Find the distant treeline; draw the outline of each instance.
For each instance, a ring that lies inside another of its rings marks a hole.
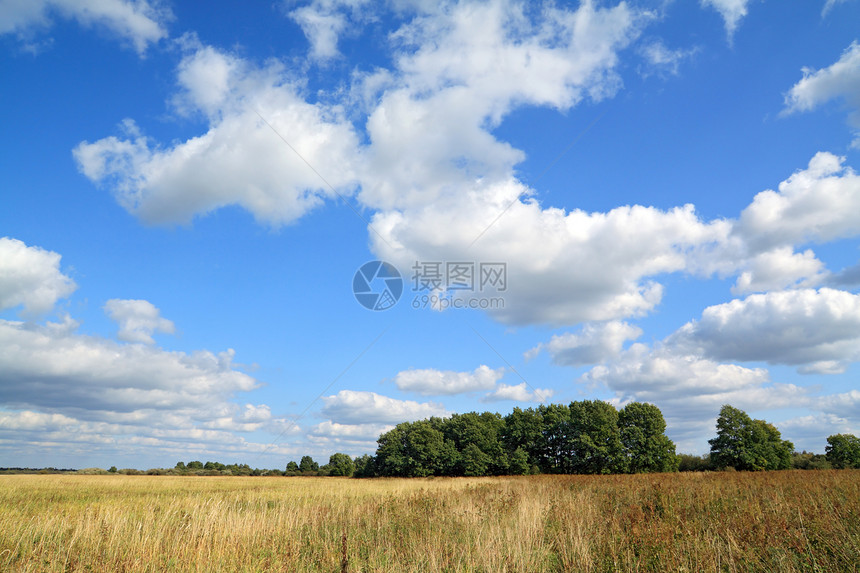
[[[376,454],[353,458],[343,453],[332,454],[327,464],[321,466],[309,455],[288,463],[285,470],[252,468],[246,464],[226,464],[210,461],[179,462],[172,468],[157,468],[148,470],[87,468],[83,470],[16,468],[0,468],[0,474],[19,473],[61,473],[151,475],[403,477],[520,475],[533,474],[596,474],[701,471],[860,468],[860,438],[849,434],[832,435],[827,438],[826,455],[795,451],[792,442],[783,439],[775,426],[762,420],[754,420],[743,411],[728,405],[722,406],[717,422],[717,436],[709,441],[710,453],[703,456],[675,453],[675,445],[665,434],[666,424],[661,411],[655,405],[633,402],[618,410],[606,401],[575,401],[568,405],[554,404],[525,409],[516,408],[506,416],[495,413],[469,413],[402,423],[378,437]]]

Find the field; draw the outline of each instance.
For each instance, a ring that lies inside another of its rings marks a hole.
[[[461,571],[494,573],[504,571],[857,571],[860,566],[860,470],[756,473],[701,473],[621,476],[540,476],[509,478],[395,479],[355,480],[336,478],[230,478],[143,476],[22,475],[0,476],[0,571],[353,571]]]

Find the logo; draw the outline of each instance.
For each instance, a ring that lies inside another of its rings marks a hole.
[[[401,297],[403,290],[403,280],[398,270],[389,263],[377,260],[366,263],[357,270],[353,279],[353,292],[356,299],[361,305],[370,310],[377,311],[387,310],[395,305]]]

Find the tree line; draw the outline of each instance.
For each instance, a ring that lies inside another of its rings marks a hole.
[[[605,401],[587,400],[525,409],[516,408],[508,415],[474,412],[399,424],[379,437],[375,454],[353,458],[344,453],[332,453],[327,464],[321,466],[309,455],[288,463],[285,470],[251,468],[246,464],[225,464],[209,461],[178,462],[174,468],[141,470],[112,468],[108,471],[92,468],[77,472],[165,475],[313,476],[378,477],[479,476],[539,474],[596,474],[723,470],[753,471],[791,469],[860,469],[860,438],[850,434],[829,435],[824,455],[795,451],[792,442],[783,439],[776,427],[766,421],[753,419],[743,411],[728,405],[722,406],[716,425],[717,435],[709,441],[710,453],[703,456],[676,454],[675,444],[665,435],[666,425],[662,412],[653,404],[632,402],[619,410]],[[24,468],[0,468],[0,473],[44,473],[48,471]]]

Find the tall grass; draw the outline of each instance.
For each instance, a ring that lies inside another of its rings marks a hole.
[[[627,476],[546,476],[495,478],[348,480],[337,478],[240,478],[109,476],[0,476],[0,570],[7,571],[471,571],[845,571],[857,571],[860,566],[860,471],[789,471],[768,473],[670,474]]]

